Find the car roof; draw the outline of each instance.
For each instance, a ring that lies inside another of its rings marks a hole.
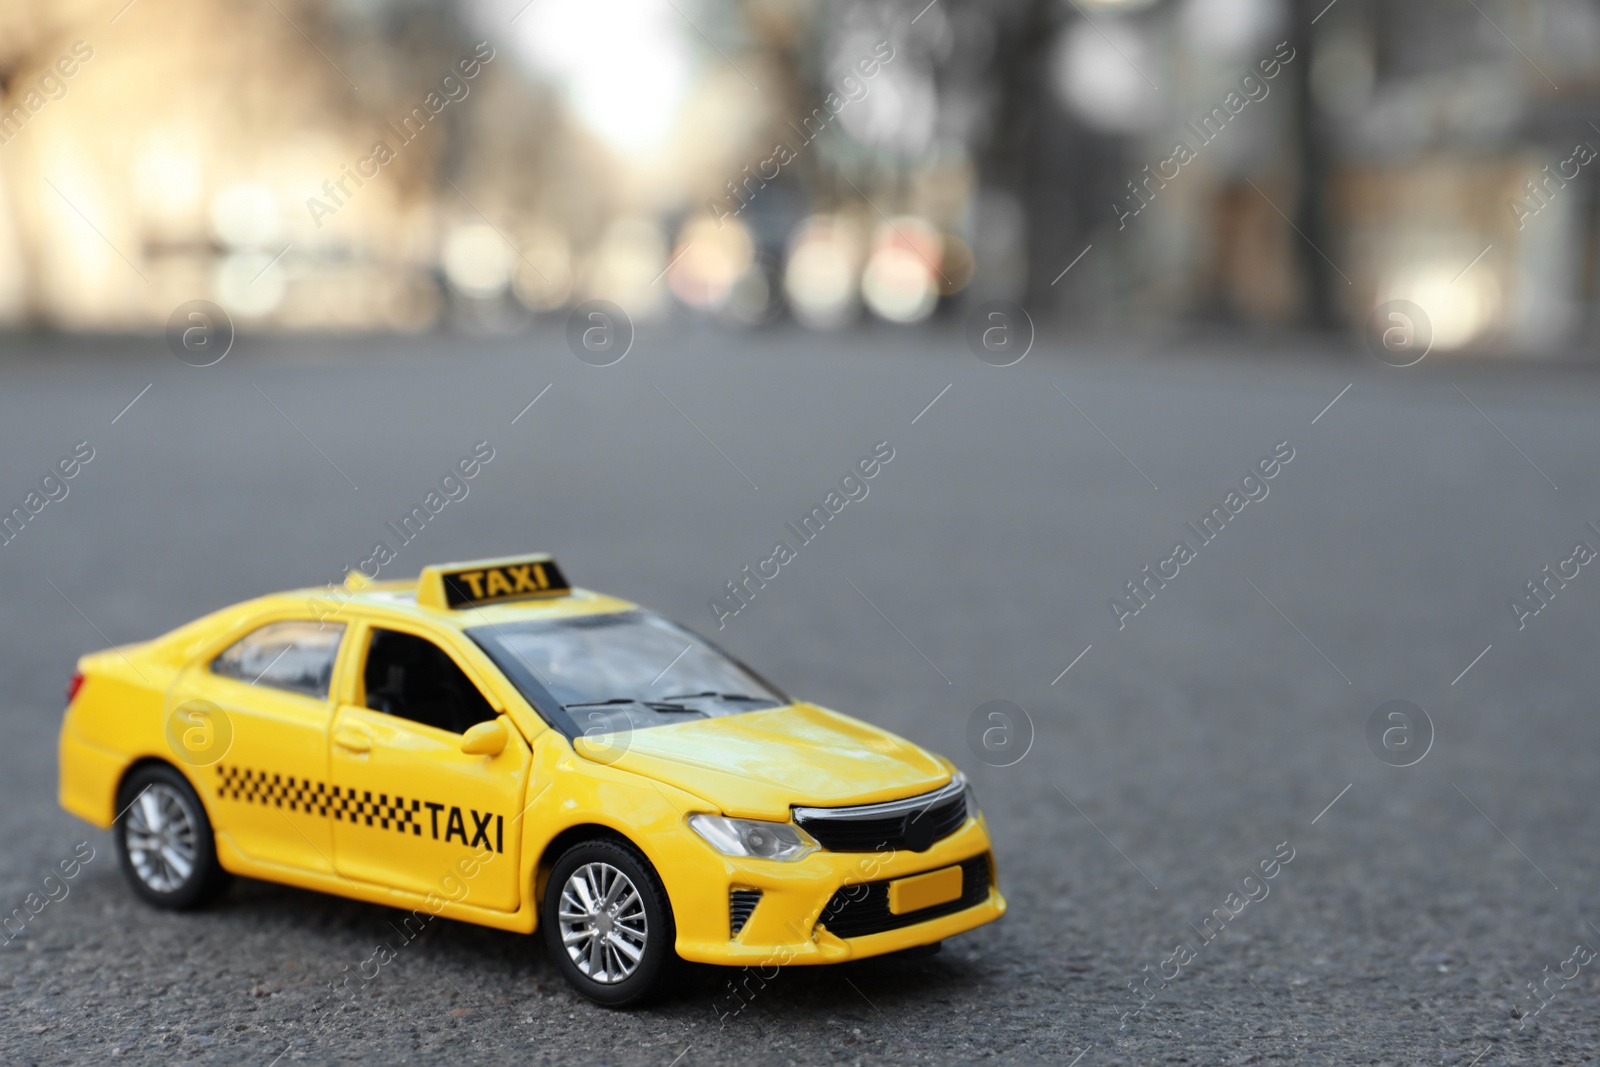
[[[260,596],[214,611],[153,639],[88,654],[80,660],[80,670],[131,671],[147,684],[150,677],[134,668],[128,657],[137,653],[145,662],[165,664],[176,669],[215,644],[220,634],[246,624],[257,625],[266,620],[300,618],[338,621],[352,611],[367,612],[379,618],[410,619],[425,628],[459,633],[473,628],[617,613],[640,609],[635,603],[594,591],[569,587],[552,558],[542,555],[426,566],[416,579],[374,581],[352,570],[344,583],[289,590]],[[489,571],[503,572],[499,580],[488,580]],[[484,593],[477,601],[461,594]]]
[[[635,610],[639,605],[610,595],[576,587],[555,596],[476,605],[453,609],[419,603],[416,581],[377,582],[355,590],[323,587],[289,591],[263,599],[288,601],[303,609],[308,605],[313,613],[336,617],[344,608],[362,608],[405,616],[449,629],[463,630],[474,627],[556,619]]]
[[[323,619],[336,617],[344,608],[357,607],[414,619],[451,630],[621,612],[637,608],[632,602],[589,590],[570,587],[556,562],[547,553],[427,565],[415,579],[375,581],[359,571],[350,571],[343,586],[296,590],[262,599],[281,609],[286,601]]]

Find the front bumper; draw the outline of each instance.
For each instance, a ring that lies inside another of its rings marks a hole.
[[[678,926],[677,952],[683,959],[701,963],[764,966],[823,964],[865,958],[939,941],[1000,918],[1007,908],[994,875],[986,827],[980,814],[924,852],[850,853],[819,851],[794,864],[726,857],[704,849],[713,862],[689,874],[688,885],[668,886]],[[965,897],[957,911],[950,905],[927,908],[925,920],[915,912],[895,918],[896,928],[842,938],[827,930],[823,911],[843,887],[886,881],[960,865],[979,860],[987,873],[987,886]],[[737,889],[761,891],[761,897],[740,931],[732,932],[729,913],[730,892]]]

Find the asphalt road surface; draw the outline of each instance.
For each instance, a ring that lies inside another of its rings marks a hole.
[[[8,509],[81,441],[95,456],[0,554],[1,912],[18,908],[60,861],[92,848],[70,886],[1,947],[0,1060],[9,1063],[701,1063],[1574,1064],[1599,1056],[1596,969],[1576,946],[1598,947],[1600,567],[1569,562],[1579,541],[1600,549],[1600,375],[1570,366],[1390,366],[1285,342],[1104,348],[1040,345],[1020,365],[997,369],[972,358],[957,331],[733,334],[643,328],[626,360],[603,369],[573,359],[558,331],[493,341],[243,339],[219,365],[191,368],[153,341],[6,341],[0,348],[0,502]],[[393,933],[390,910],[251,881],[200,914],[168,915],[139,904],[118,873],[109,838],[57,809],[55,740],[66,682],[79,653],[152,635],[241,598],[336,579],[480,439],[496,457],[385,573],[411,572],[431,561],[551,549],[574,583],[615,592],[715,632],[709,601],[881,441],[895,458],[717,637],[787,689],[945,752],[970,772],[989,820],[1009,915],[924,959],[784,971],[732,998],[724,971],[692,970],[661,1004],[625,1014],[598,1009],[569,992],[536,940],[443,920],[397,955],[350,1005],[327,991]],[[1192,531],[1273,450],[1287,456],[1210,541]],[[1397,699],[1422,709],[1371,731],[1374,712]],[[1550,566],[1546,599],[1510,606]],[[976,710],[996,699],[1023,709],[1006,721]],[[1138,578],[1155,594],[1142,604],[1125,587]]]

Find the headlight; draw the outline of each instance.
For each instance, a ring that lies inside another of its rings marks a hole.
[[[820,848],[813,839],[793,824],[731,818],[704,814],[690,815],[689,824],[693,830],[723,855],[759,858],[788,862],[796,861]]]

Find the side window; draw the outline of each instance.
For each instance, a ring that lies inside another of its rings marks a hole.
[[[369,708],[458,734],[478,723],[497,717],[480,691],[443,650],[424,638],[374,627],[371,631],[364,672],[366,703]]]
[[[215,674],[254,684],[264,685],[322,699],[327,698],[337,651],[345,629],[343,624],[318,623],[308,620],[295,620],[268,624],[250,633],[213,660],[210,670]]]

